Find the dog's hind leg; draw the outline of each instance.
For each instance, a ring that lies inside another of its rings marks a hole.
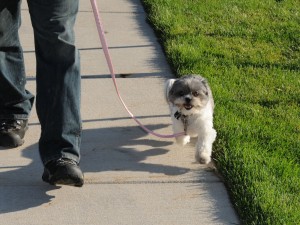
[[[183,146],[189,143],[190,141],[190,136],[189,135],[186,135],[177,137],[176,138],[177,145],[178,144],[180,145]]]

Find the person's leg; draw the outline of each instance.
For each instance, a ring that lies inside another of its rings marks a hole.
[[[36,104],[37,112],[41,125],[41,136],[39,142],[39,150],[42,161],[46,167],[59,159],[70,159],[78,163],[80,158],[81,127],[80,108],[80,69],[79,54],[74,44],[74,33],[73,29],[78,9],[79,0],[53,0],[49,1],[41,0],[28,0],[28,5],[34,31],[37,66],[37,89]],[[46,174],[50,173],[51,177],[53,171],[47,171]],[[57,167],[58,162],[50,167]],[[55,183],[55,181],[50,181],[50,183]],[[48,178],[43,177],[44,180]]]
[[[27,128],[27,120],[29,116],[33,102],[33,95],[28,92],[25,88],[26,79],[24,65],[22,49],[19,42],[18,30],[21,24],[20,11],[21,0],[1,0],[0,3],[0,146],[11,147],[17,147],[23,143],[22,139]]]

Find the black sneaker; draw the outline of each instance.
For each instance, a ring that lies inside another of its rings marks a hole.
[[[0,119],[0,146],[12,148],[20,146],[24,143],[24,140],[23,140],[25,133],[28,129],[28,120],[14,120]]]
[[[83,174],[79,166],[78,167],[78,163],[70,159],[64,158],[59,158],[61,159],[51,161],[45,165],[44,170],[44,172],[42,176],[43,181],[44,181],[52,185],[60,184],[63,185],[68,185],[80,187],[83,186],[84,180]]]

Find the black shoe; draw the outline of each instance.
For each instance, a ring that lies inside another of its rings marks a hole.
[[[42,176],[43,181],[44,181],[52,185],[60,184],[63,185],[68,185],[80,187],[83,186],[84,180],[83,174],[79,166],[78,167],[78,163],[70,159],[64,158],[59,158],[61,159],[51,161],[45,165],[44,170],[44,172]]]
[[[12,148],[20,146],[24,143],[24,140],[23,140],[25,133],[28,129],[28,120],[14,120],[0,119],[0,146]]]

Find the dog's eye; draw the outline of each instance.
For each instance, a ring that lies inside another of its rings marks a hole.
[[[199,92],[198,91],[194,91],[193,93],[192,91],[192,95],[195,97],[199,96]]]
[[[179,97],[180,96],[184,96],[184,92],[183,91],[179,91],[181,92],[178,92]]]

